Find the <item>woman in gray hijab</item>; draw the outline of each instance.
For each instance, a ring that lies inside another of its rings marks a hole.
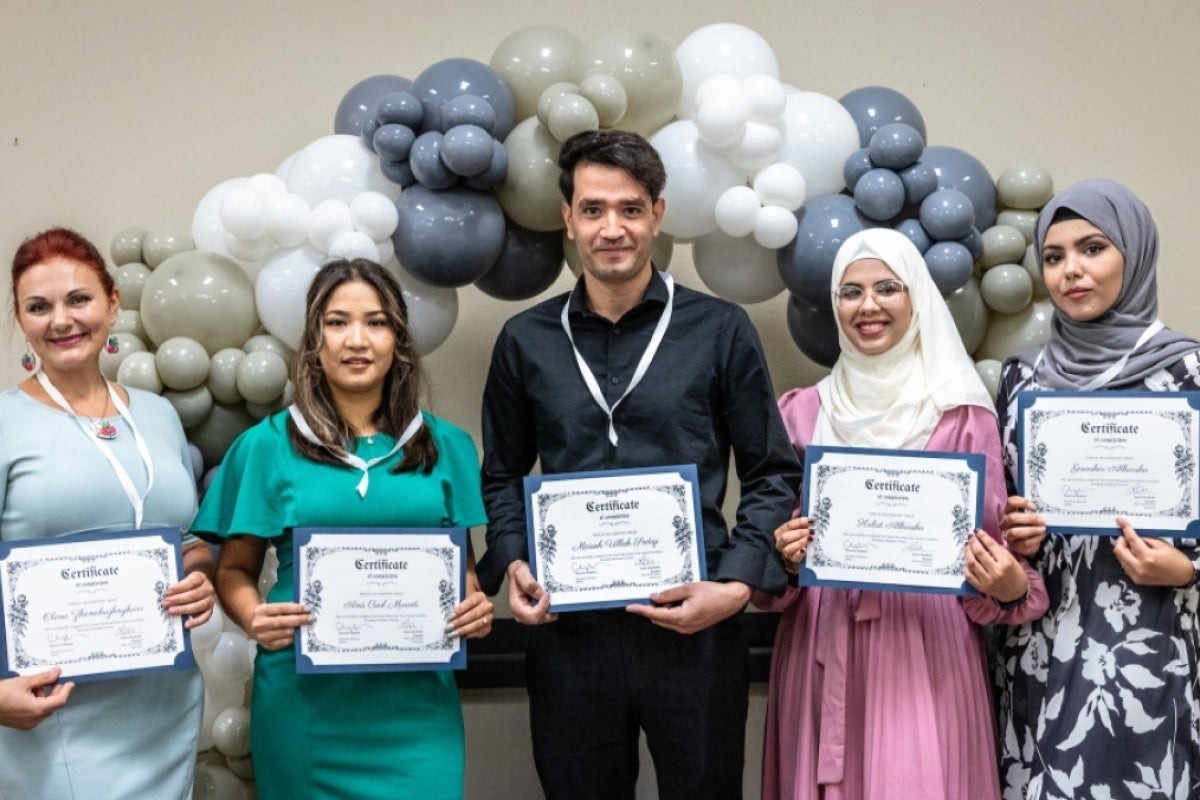
[[[1001,526],[1013,550],[1028,556],[1044,576],[1051,606],[1042,619],[1009,629],[1000,651],[1001,778],[1004,798],[1194,798],[1200,795],[1200,709],[1197,693],[1200,626],[1197,619],[1200,548],[1194,540],[1167,541],[1140,536],[1124,519],[1114,522],[1113,537],[1055,534],[1027,499],[1016,495],[1016,396],[1023,390],[1200,391],[1200,343],[1163,326],[1157,318],[1156,271],[1157,229],[1145,205],[1125,187],[1105,179],[1079,181],[1058,194],[1039,214],[1035,246],[1043,278],[1055,309],[1048,343],[1007,361],[1002,374],[998,405],[1010,495]]]

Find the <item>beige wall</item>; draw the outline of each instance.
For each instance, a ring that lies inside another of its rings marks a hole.
[[[168,2],[4,2],[0,7],[0,250],[6,259],[23,236],[55,223],[77,227],[105,246],[120,228],[187,222],[205,191],[226,178],[273,170],[289,153],[332,130],[333,113],[345,89],[372,73],[409,75],[442,58],[465,55],[486,62],[505,35],[529,24],[555,24],[582,37],[632,23],[676,45],[691,31],[709,22],[737,21],[761,33],[774,46],[785,82],[836,97],[862,85],[884,84],[902,91],[922,110],[932,143],[955,145],[977,156],[995,175],[1015,159],[1035,159],[1050,169],[1058,185],[1099,174],[1127,182],[1152,207],[1163,235],[1160,290],[1164,320],[1190,334],[1200,335],[1193,311],[1200,294],[1194,274],[1200,234],[1194,223],[1198,169],[1196,86],[1200,57],[1193,40],[1200,27],[1200,5],[1186,0],[1150,3],[1011,0],[1005,3],[911,1],[718,3],[713,0],[661,0],[657,3],[508,2]],[[435,389],[434,410],[478,434],[479,398],[492,340],[505,318],[529,304],[496,302],[470,287],[460,291],[460,326],[427,363]],[[500,692],[468,695],[470,797],[504,798],[536,797],[526,742],[523,696]],[[811,383],[822,373],[800,356],[787,334],[782,297],[749,309],[765,343],[777,389]],[[0,384],[18,380],[19,337],[0,337]],[[757,795],[757,743],[763,699],[755,697],[747,786]],[[684,284],[697,285],[687,247],[679,247],[672,270]],[[551,292],[570,285],[564,276]]]

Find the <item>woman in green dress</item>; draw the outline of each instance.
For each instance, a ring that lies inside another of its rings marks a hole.
[[[229,450],[192,526],[194,531],[221,539],[216,588],[226,611],[258,644],[251,710],[251,744],[259,798],[263,800],[342,797],[369,798],[419,797],[425,800],[462,797],[464,764],[463,722],[452,672],[439,671],[297,674],[293,644],[296,628],[310,622],[305,608],[293,595],[291,530],[295,527],[469,527],[484,524],[476,447],[466,432],[418,408],[421,385],[418,357],[407,327],[407,312],[397,280],[380,265],[362,260],[330,262],[318,272],[308,293],[305,329],[293,367],[295,406],[267,418],[241,435]],[[473,639],[490,633],[493,608],[478,586],[472,557],[468,560],[465,600],[456,606],[451,623],[456,634]],[[257,584],[267,546],[274,543],[279,557],[278,580],[264,603]]]

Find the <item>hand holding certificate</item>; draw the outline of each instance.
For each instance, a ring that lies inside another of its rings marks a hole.
[[[2,599],[3,675],[28,675],[61,665],[63,676],[76,680],[120,677],[139,672],[192,666],[190,642],[179,617],[170,615],[162,605],[169,587],[178,581],[181,572],[180,533],[171,527],[61,539],[0,543],[0,595]]]
[[[940,593],[973,594],[974,590],[964,580],[966,542],[982,520],[984,457],[979,455],[809,446],[806,455],[803,503],[812,526],[812,537],[800,574],[800,584]]]

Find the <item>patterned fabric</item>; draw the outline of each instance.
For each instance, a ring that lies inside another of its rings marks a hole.
[[[1000,690],[1001,760],[1000,773],[1004,800],[1159,798],[1186,800],[1200,797],[1200,706],[1197,701],[1198,612],[1199,590],[1136,586],[1127,576],[1112,551],[1116,539],[1099,536],[1062,536],[1050,532],[1032,562],[1044,575],[1051,606],[1043,618],[1008,630],[997,671]],[[1008,363],[1001,382],[999,409],[1010,494],[1015,494],[1016,444],[1015,400],[1019,391],[1039,389],[1028,366],[1016,361]],[[1200,390],[1200,352],[1193,352],[1148,376],[1140,388],[1150,391]],[[1197,563],[1200,552],[1194,540],[1179,540],[1176,545]]]

